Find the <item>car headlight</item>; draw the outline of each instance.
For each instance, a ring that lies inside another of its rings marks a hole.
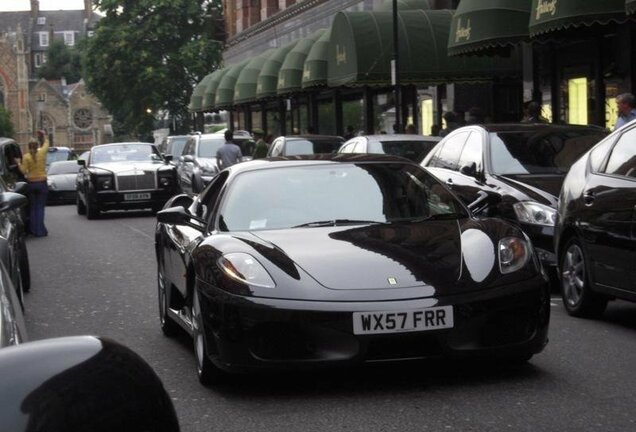
[[[48,179],[47,180],[47,184],[49,189],[51,189],[55,190],[57,187],[57,186],[54,180]]]
[[[170,178],[168,177],[161,177],[160,176],[159,181],[160,186],[165,187],[169,186],[172,182]]]
[[[556,219],[556,209],[539,203],[527,201],[514,203],[513,207],[517,217],[520,222],[523,222],[536,225],[549,226],[554,226]]]
[[[255,258],[248,254],[244,253],[230,253],[224,255],[218,259],[217,264],[224,274],[237,281],[253,286],[265,288],[274,288],[275,284],[268,272]]]
[[[101,176],[97,177],[97,188],[103,190],[109,190],[113,189],[113,181],[111,177],[109,177]]]
[[[528,242],[523,239],[516,237],[507,237],[500,240],[498,246],[498,252],[500,272],[503,274],[511,273],[524,267],[528,260],[531,254]]]

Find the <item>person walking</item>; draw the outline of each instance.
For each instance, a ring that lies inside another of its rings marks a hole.
[[[233,131],[229,129],[224,132],[225,143],[217,150],[216,156],[217,160],[217,165],[220,171],[231,166],[240,162],[242,157],[242,153],[239,146],[233,143]]]
[[[440,137],[444,137],[454,130],[460,127],[458,120],[457,114],[452,111],[448,111],[443,114],[443,118],[446,122],[446,128],[442,129],[439,134]]]
[[[523,123],[548,123],[548,120],[542,116],[542,108],[540,104],[536,101],[532,101],[527,104],[526,110],[526,116],[520,121]]]
[[[258,159],[267,157],[268,150],[268,146],[264,139],[263,140],[264,133],[261,129],[255,128],[252,132],[254,136],[257,140],[256,142],[254,151],[252,155],[253,159]]]
[[[616,101],[618,112],[618,118],[613,129],[614,131],[618,129],[622,126],[630,122],[636,118],[636,99],[634,95],[630,93],[623,93],[616,96]]]
[[[38,139],[32,138],[28,143],[28,151],[24,156],[22,160],[16,159],[19,168],[27,180],[28,186],[30,206],[30,214],[29,229],[31,234],[37,237],[47,236],[48,232],[44,224],[45,208],[47,199],[48,191],[46,171],[46,161],[49,145],[47,134],[43,131],[38,131]]]

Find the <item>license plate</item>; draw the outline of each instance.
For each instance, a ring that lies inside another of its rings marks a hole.
[[[139,200],[148,199],[152,198],[150,193],[126,193],[128,194],[124,194],[124,200]]]
[[[452,306],[438,307],[414,310],[384,312],[380,311],[376,312],[353,312],[353,330],[355,335],[395,333],[425,331],[452,328],[454,324],[453,317],[453,310]]]

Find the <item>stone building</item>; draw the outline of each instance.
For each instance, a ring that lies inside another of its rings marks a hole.
[[[36,129],[45,128],[48,132],[53,145],[70,147],[82,152],[93,145],[108,142],[112,135],[109,115],[94,96],[89,93],[83,81],[68,85],[65,80],[49,81],[38,78],[38,69],[47,62],[46,53],[51,41],[58,38],[70,47],[75,46],[82,38],[91,36],[92,29],[101,16],[93,12],[91,0],[85,0],[84,9],[64,11],[40,11],[39,0],[31,0],[30,11],[0,12],[0,104],[10,111],[18,142],[25,144]]]

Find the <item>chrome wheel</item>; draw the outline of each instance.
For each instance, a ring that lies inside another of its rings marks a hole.
[[[199,380],[202,384],[207,385],[221,382],[225,379],[226,374],[215,366],[209,358],[205,342],[203,322],[200,303],[198,294],[195,289],[193,296],[192,315],[192,332],[194,349],[197,367],[197,373]]]
[[[585,287],[585,265],[582,251],[578,244],[572,243],[568,248],[565,254],[565,258],[563,263],[562,278],[562,283],[564,295],[564,300],[571,306],[577,305],[581,300],[582,294]]]

